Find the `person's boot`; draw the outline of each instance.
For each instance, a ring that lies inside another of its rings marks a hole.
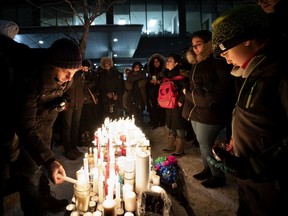
[[[175,147],[175,143],[176,137],[172,135],[169,135],[168,138],[168,145],[162,150],[166,152],[170,152],[174,151]]]
[[[186,153],[184,153],[185,139],[180,139],[182,138],[177,137],[175,141],[175,147],[176,147],[174,152],[170,154],[173,156],[180,157],[178,156],[182,156]]]

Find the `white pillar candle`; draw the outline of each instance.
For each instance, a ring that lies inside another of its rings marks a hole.
[[[76,172],[76,176],[78,183],[78,184],[82,184],[82,185],[86,184],[86,178],[85,173],[83,167],[81,169]]]
[[[141,152],[137,154],[136,159],[136,168],[135,189],[137,194],[139,194],[141,191],[142,190],[148,189],[149,185],[149,176],[150,172],[149,161],[149,155],[145,152]]]
[[[129,191],[133,192],[133,186],[129,184],[125,184],[122,186],[122,190],[123,198],[124,200],[124,197],[125,193]]]
[[[136,193],[132,191],[127,191],[126,193],[125,191],[124,198],[124,205],[125,211],[127,211],[134,212],[136,209]]]

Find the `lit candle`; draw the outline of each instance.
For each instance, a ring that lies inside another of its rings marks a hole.
[[[126,193],[125,191],[124,198],[124,205],[125,211],[127,211],[134,212],[136,209],[136,193],[132,191],[127,191]]]
[[[88,211],[89,204],[90,198],[90,191],[91,185],[88,183],[84,185],[75,184],[74,187],[75,202],[76,208],[81,213],[83,214],[84,212]]]
[[[83,159],[83,164],[84,170],[86,181],[87,182],[89,182],[89,173],[88,158],[88,154],[86,153],[84,158]]]
[[[116,216],[116,204],[114,200],[109,198],[108,198],[103,202],[103,206],[104,212],[103,210],[104,216]]]
[[[86,178],[85,173],[83,167],[81,167],[81,169],[76,172],[76,176],[78,183],[78,184],[82,184],[82,185],[86,184],[87,180],[86,182]]]

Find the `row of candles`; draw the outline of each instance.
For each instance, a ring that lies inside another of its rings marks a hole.
[[[146,139],[143,133],[134,123],[134,119],[123,119],[111,121],[106,118],[102,127],[95,132],[94,148],[90,147],[88,152],[83,159],[83,167],[76,172],[77,182],[74,186],[74,193],[77,211],[83,214],[88,213],[89,203],[92,198],[97,201],[97,210],[94,214],[103,214],[107,216],[123,215],[124,211],[131,213],[136,211],[137,207],[136,197],[140,192],[149,188],[150,180],[154,180],[153,184],[159,184],[159,178],[152,169],[152,163],[149,140]],[[79,191],[87,191],[80,196]]]

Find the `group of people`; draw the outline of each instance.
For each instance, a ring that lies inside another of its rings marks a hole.
[[[21,207],[25,215],[45,215],[45,211],[61,209],[69,203],[66,199],[58,200],[50,192],[49,179],[55,184],[61,184],[66,173],[61,163],[57,161],[51,147],[53,128],[56,118],[59,118],[61,134],[66,155],[72,159],[82,154],[76,147],[79,134],[85,130],[92,131],[97,125],[91,125],[87,128],[82,129],[81,117],[88,119],[98,103],[102,104],[102,117],[118,118],[123,115],[124,104],[128,115],[135,115],[137,124],[141,124],[141,115],[146,106],[150,114],[152,127],[167,125],[169,130],[167,146],[163,150],[175,156],[184,156],[187,121],[190,122],[199,145],[203,163],[203,170],[193,176],[205,187],[210,188],[222,187],[226,184],[225,173],[237,177],[239,202],[237,215],[266,216],[283,214],[286,210],[288,187],[288,179],[285,167],[288,161],[288,78],[285,52],[279,52],[279,47],[283,48],[287,47],[287,27],[280,25],[283,17],[287,17],[287,0],[259,0],[257,5],[246,5],[238,6],[224,12],[212,24],[212,31],[202,30],[196,32],[191,36],[192,47],[187,53],[187,59],[192,69],[187,73],[181,73],[181,55],[170,53],[165,60],[159,53],[151,56],[146,66],[148,77],[143,72],[142,63],[135,62],[125,81],[122,74],[114,68],[112,58],[102,57],[98,71],[86,76],[91,66],[91,62],[83,59],[78,45],[71,40],[65,38],[57,40],[47,49],[31,49],[26,45],[15,42],[13,38],[18,31],[16,24],[13,32],[0,32],[1,65],[4,70],[5,84],[1,88],[5,103],[4,110],[1,120],[3,133],[1,137],[1,172],[5,162],[7,147],[15,146],[19,168]],[[174,81],[179,93],[178,106],[172,109],[160,108],[157,103],[158,88],[163,78],[172,78],[181,74],[184,78]],[[227,149],[227,145],[214,145],[216,137],[222,129],[226,129],[226,142],[232,148]],[[3,174],[1,184],[1,199],[3,196]]]
[[[288,81],[286,60],[288,55],[279,51],[279,47],[287,49],[287,28],[281,24],[281,19],[287,16],[287,1],[273,0],[259,0],[257,5],[246,5],[238,6],[226,11],[212,23],[212,33],[202,30],[194,33],[192,37],[192,48],[188,51],[187,58],[192,64],[192,69],[189,75],[190,81],[190,88],[183,89],[185,100],[182,114],[186,119],[190,120],[198,141],[204,168],[201,172],[194,175],[195,179],[200,180],[202,185],[209,188],[221,187],[225,185],[225,174],[232,175],[237,178],[239,203],[237,211],[237,216],[252,215],[281,215],[285,211],[287,203],[286,195],[288,191],[286,167],[288,160]],[[215,139],[224,124],[226,128],[227,144],[215,144]],[[226,60],[226,66],[222,59]]]

